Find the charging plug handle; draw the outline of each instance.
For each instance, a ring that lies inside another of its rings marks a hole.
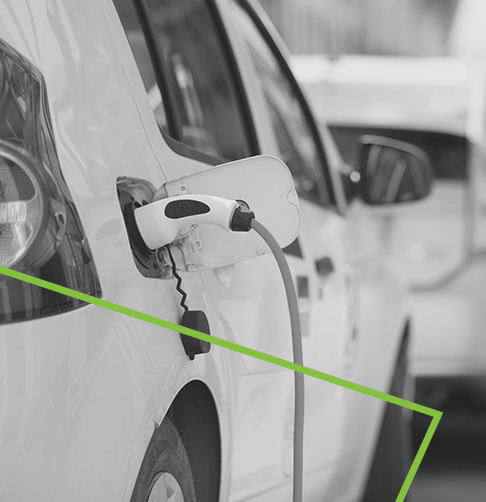
[[[184,228],[198,224],[210,224],[218,226],[227,231],[249,231],[254,215],[242,202],[225,199],[220,197],[204,195],[181,195],[158,200],[139,208],[135,210],[135,219],[142,238],[149,249],[153,250],[171,243],[178,238],[183,237],[178,233]]]

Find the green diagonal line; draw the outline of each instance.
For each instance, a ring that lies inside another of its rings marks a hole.
[[[442,412],[433,409],[434,413],[433,418],[426,433],[404,482],[397,498],[395,502],[403,502],[407,494],[412,482],[421,463],[423,458],[437,427],[442,416]]]
[[[100,307],[174,331],[200,339],[211,343],[276,365],[290,370],[299,372],[360,393],[431,416],[433,418],[398,496],[395,502],[402,502],[406,495],[436,429],[442,415],[442,412],[385,393],[374,389],[303,366],[294,363],[226,340],[202,333],[136,310],[132,309],[98,298],[16,271],[0,266],[0,273],[15,279],[23,281]]]

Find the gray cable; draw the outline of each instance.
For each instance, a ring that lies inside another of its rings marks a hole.
[[[292,337],[293,357],[296,364],[303,365],[303,354],[300,321],[300,317],[297,298],[293,280],[286,258],[278,243],[268,230],[257,220],[253,220],[251,226],[265,241],[274,255],[281,273],[285,288],[290,316]],[[295,396],[294,421],[293,462],[293,502],[302,502],[303,498],[303,456],[304,422],[305,393],[304,382],[304,375],[299,372],[294,372]]]

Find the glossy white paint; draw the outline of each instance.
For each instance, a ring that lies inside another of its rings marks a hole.
[[[0,492],[6,500],[33,500],[43,489],[50,500],[121,500],[129,494],[154,425],[160,422],[177,391],[186,383],[196,378],[204,380],[211,389],[223,413],[230,414],[231,400],[224,369],[231,354],[214,349],[210,355],[191,364],[183,353],[177,334],[90,307],[61,317],[4,327],[1,339],[8,350],[2,352],[9,366],[3,366],[5,387],[2,428],[4,440],[1,459],[10,468],[1,470]],[[42,72],[46,81],[58,150],[63,171],[82,219],[99,273],[103,294],[107,300],[175,322],[179,320],[178,298],[171,280],[161,284],[141,277],[133,262],[116,193],[116,181],[119,176],[133,176],[148,179],[158,187],[167,180],[146,136],[145,129],[113,37],[105,10],[116,20],[114,7],[108,2],[49,2],[41,13],[36,0],[17,8],[15,4],[9,10],[19,17],[7,23],[2,32],[6,41],[28,56]],[[190,276],[192,305],[205,304],[203,287],[198,276]],[[44,27],[38,40],[30,41],[32,35],[31,18]],[[26,468],[31,472],[32,483],[26,484],[23,477]],[[213,333],[219,337],[217,321],[212,322]],[[222,420],[223,431],[230,426]]]
[[[222,450],[221,500],[290,500],[292,374],[287,370],[213,346],[211,352],[190,362],[184,354],[178,334],[89,305],[66,314],[37,321],[1,326],[0,340],[0,499],[8,501],[128,501],[148,440],[182,387],[196,379],[205,383],[214,397],[220,422]],[[106,300],[178,323],[181,314],[174,281],[142,278],[134,264],[116,192],[117,177],[130,176],[146,179],[158,187],[168,180],[198,172],[210,166],[175,154],[161,137],[117,13],[110,0],[6,0],[0,7],[0,31],[2,38],[26,56],[45,76],[60,163],[85,228]],[[302,314],[308,325],[304,342],[306,365],[386,392],[407,317],[403,289],[392,274],[384,269],[376,227],[358,201],[351,208],[327,209],[302,201],[302,258],[288,258],[295,278],[308,279],[300,298]],[[307,499],[358,500],[369,467],[383,406],[381,402],[314,379],[307,379],[306,480]],[[217,269],[183,274],[191,308],[207,312],[213,335],[286,359],[291,359],[289,324],[282,284],[272,256],[266,255]],[[263,153],[278,154],[277,144],[264,109],[243,44],[238,39],[227,2],[217,0],[246,86]],[[327,278],[315,274],[315,259],[330,257],[336,270]],[[332,156],[331,170],[337,171],[340,156]]]

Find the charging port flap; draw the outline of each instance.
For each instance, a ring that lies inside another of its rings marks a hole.
[[[286,165],[279,158],[263,155],[228,163],[191,175],[167,182],[156,193],[154,200],[175,196],[195,194],[216,196],[228,199],[244,201],[251,209],[259,220],[270,230],[282,248],[294,241],[300,231],[300,211],[292,177]],[[188,229],[183,239],[175,242],[176,246],[182,253],[175,252],[177,268],[181,270],[195,271],[226,266],[267,253],[268,248],[255,232],[243,233],[228,232],[214,225],[200,224]]]

